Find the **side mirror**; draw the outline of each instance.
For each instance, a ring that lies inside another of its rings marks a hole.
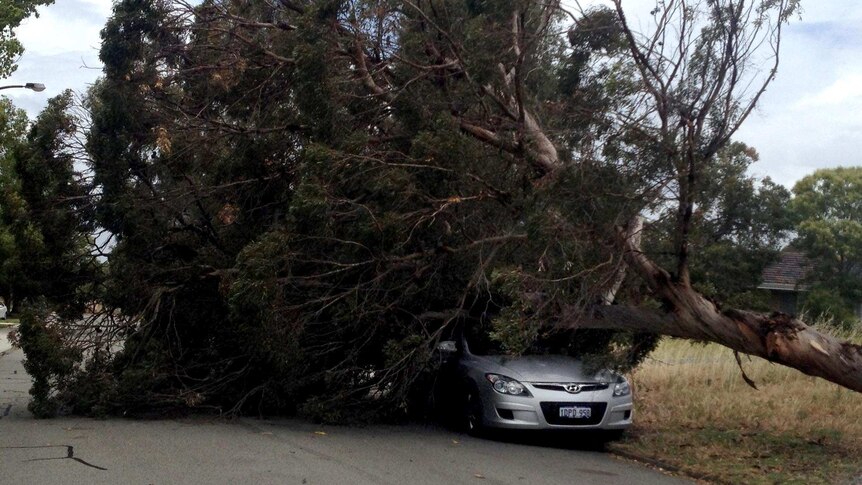
[[[442,341],[438,343],[436,349],[439,351],[445,353],[453,353],[457,352],[457,346],[455,341]]]

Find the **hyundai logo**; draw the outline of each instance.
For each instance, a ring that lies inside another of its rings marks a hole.
[[[569,393],[576,394],[574,393],[579,393],[581,390],[581,385],[579,384],[566,384],[565,386],[565,390]]]

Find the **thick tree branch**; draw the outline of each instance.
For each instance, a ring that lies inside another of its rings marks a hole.
[[[602,305],[611,305],[614,303],[616,296],[624,281],[628,271],[628,265],[623,258],[615,270],[610,288],[602,294]],[[643,217],[634,217],[629,222],[622,235],[622,240],[634,247],[640,247],[641,243],[643,227]]]
[[[598,306],[587,312],[572,310],[563,314],[562,327],[618,329],[651,332],[681,338],[714,342],[739,352],[760,357],[798,370],[812,376],[820,377],[858,392],[862,392],[862,346],[842,341],[822,333],[799,320],[780,313],[768,315],[731,309],[723,311],[688,285],[673,281],[669,273],[649,259],[640,249],[636,238],[628,237],[625,242],[626,246],[625,258],[631,268],[639,274],[656,297],[660,299],[667,309],[666,313],[620,305]]]
[[[653,310],[617,305],[595,307],[586,317],[582,314],[570,315],[563,320],[563,326],[579,328],[599,328],[651,332],[681,338],[714,342],[739,352],[760,357],[776,363],[797,369],[806,374],[825,379],[858,392],[862,392],[862,347],[835,339],[787,315],[778,313],[770,315],[734,310],[718,311],[716,306],[690,289],[677,288],[688,303],[664,314]]]

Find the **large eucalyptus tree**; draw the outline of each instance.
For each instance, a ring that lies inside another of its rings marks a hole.
[[[127,317],[109,335],[123,342],[123,350],[87,370],[110,379],[81,378],[71,383],[103,382],[85,398],[124,409],[140,405],[297,408],[331,419],[360,410],[410,407],[411,390],[424,390],[436,341],[455,324],[487,325],[491,335],[514,353],[537,344],[574,354],[606,355],[622,348],[617,364],[635,364],[655,343],[654,333],[712,341],[862,390],[859,348],[824,336],[791,317],[726,309],[696,291],[692,237],[709,231],[715,242],[767,251],[776,248],[783,226],[769,229],[760,222],[787,196],[768,184],[757,190],[720,155],[776,73],[781,29],[798,7],[793,0],[663,1],[654,9],[651,32],[635,32],[619,0],[610,7],[569,11],[557,1],[408,0],[268,1],[209,0],[195,6],[179,1],[123,0],[103,31],[105,76],[91,94],[92,126],[88,145],[94,176],[97,222],[116,237],[104,301]],[[744,217],[729,204],[704,197],[736,189],[761,207]],[[673,250],[658,259],[640,244],[642,231],[657,231]],[[715,183],[720,175],[740,183]]]

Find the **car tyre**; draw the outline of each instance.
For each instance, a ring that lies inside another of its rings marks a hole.
[[[481,398],[477,389],[473,386],[468,386],[467,390],[464,397],[463,410],[463,418],[462,420],[465,432],[473,436],[481,436],[485,430],[483,419],[483,406]]]

